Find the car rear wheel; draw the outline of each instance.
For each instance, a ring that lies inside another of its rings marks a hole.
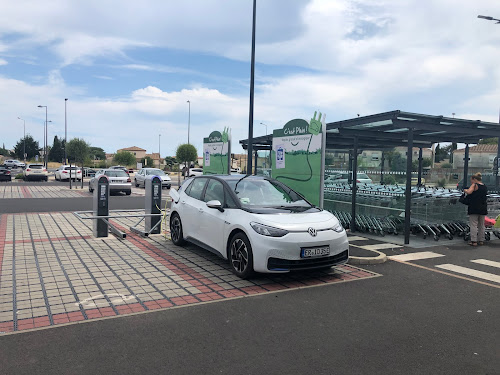
[[[179,246],[185,243],[184,242],[182,224],[180,217],[177,213],[173,213],[171,216],[170,221],[170,225],[171,239],[174,244],[178,246]]]
[[[229,261],[232,272],[242,279],[246,279],[250,277],[254,272],[253,267],[253,254],[251,246],[247,236],[241,232],[237,233],[231,238],[229,246]]]
[[[131,195],[131,190],[128,190],[124,193],[126,193],[126,195]]]
[[[136,179],[134,179],[135,183],[135,187],[138,188],[139,186],[139,184],[138,184]]]

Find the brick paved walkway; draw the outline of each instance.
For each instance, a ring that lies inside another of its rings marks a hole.
[[[308,286],[342,282],[378,276],[378,274],[348,265],[337,267],[327,272],[306,272],[281,275],[263,275],[251,280],[242,280],[233,275],[225,261],[212,254],[194,246],[176,247],[161,234],[143,238],[129,233],[124,241],[111,236],[105,239],[92,238],[91,220],[81,220],[71,213],[32,213],[26,214],[5,214],[0,216],[0,333],[4,333],[60,324],[158,309]],[[121,218],[112,222],[126,229],[137,220]]]

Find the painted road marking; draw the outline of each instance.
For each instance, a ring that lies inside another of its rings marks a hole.
[[[382,244],[363,245],[357,247],[359,247],[368,250],[379,250],[393,248],[400,248],[401,246],[389,243],[380,243]]]
[[[405,254],[391,256],[387,257],[392,260],[400,261],[404,262],[416,260],[427,259],[435,258],[444,256],[444,255],[429,251],[423,251],[425,252],[420,252]]]
[[[495,282],[500,283],[500,276],[493,274],[468,268],[451,264],[443,264],[441,265],[436,265],[436,267],[450,271],[486,280]]]
[[[348,236],[348,240],[351,241],[357,241],[366,240],[368,239],[363,237],[357,236]]]
[[[489,266],[500,268],[500,262],[497,262],[484,259],[477,259],[475,260],[471,260],[471,262],[472,262]]]

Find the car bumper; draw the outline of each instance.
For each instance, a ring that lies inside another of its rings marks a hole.
[[[12,179],[13,178],[9,175],[0,175],[0,181],[11,181]]]
[[[34,174],[27,174],[25,175],[25,179],[30,180],[35,180],[37,179],[44,180],[48,178],[48,175],[43,173],[38,174],[36,173]]]
[[[61,175],[60,179],[63,180],[69,180],[70,178],[70,176],[68,175],[61,174],[60,177]],[[77,176],[71,176],[71,179],[74,180],[75,180],[76,177],[76,180],[80,180],[82,179],[81,175]]]
[[[329,267],[334,265],[346,263],[348,259],[348,252],[349,246],[346,231],[338,233],[332,230],[326,230],[322,231],[318,231],[316,237],[310,236],[307,232],[295,233],[290,233],[283,237],[269,237],[252,233],[250,240],[252,245],[254,260],[254,270],[258,272],[275,273],[288,272],[294,270],[302,270]],[[301,251],[305,248],[323,247],[329,245],[330,253],[326,256],[322,256],[305,258],[301,258]]]

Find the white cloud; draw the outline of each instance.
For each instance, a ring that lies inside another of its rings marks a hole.
[[[9,64],[8,63],[5,59],[0,58],[0,66],[5,65]]]

